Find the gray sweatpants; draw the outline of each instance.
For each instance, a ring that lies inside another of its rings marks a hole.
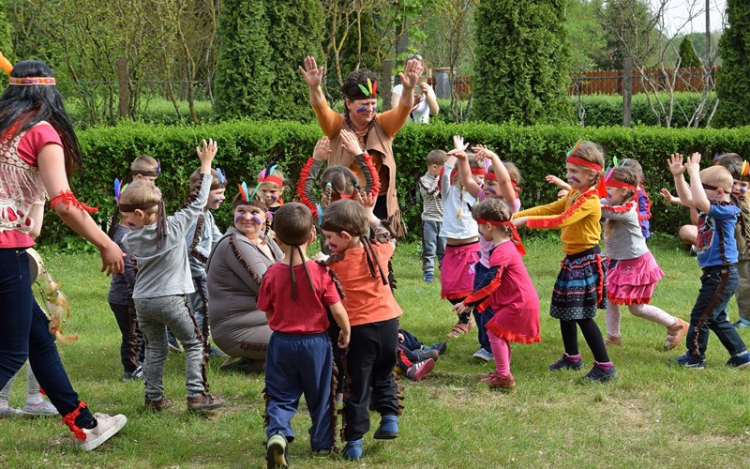
[[[185,353],[185,368],[187,393],[189,397],[195,396],[207,391],[208,386],[205,377],[205,362],[203,341],[194,316],[188,307],[185,296],[170,296],[142,299],[134,299],[139,327],[146,339],[145,360],[143,366],[143,374],[145,379],[146,397],[150,399],[158,399],[164,395],[163,378],[164,367],[168,354],[167,327],[171,330],[183,346]]]

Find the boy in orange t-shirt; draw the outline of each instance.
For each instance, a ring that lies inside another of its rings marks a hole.
[[[349,392],[345,394],[344,407],[345,424],[344,437],[347,443],[342,452],[347,459],[357,460],[362,458],[362,438],[370,429],[368,405],[372,391],[372,403],[381,416],[381,424],[374,434],[374,439],[393,439],[398,437],[398,418],[400,406],[396,384],[391,374],[397,362],[398,338],[398,317],[403,313],[393,295],[387,279],[387,265],[395,250],[395,242],[390,238],[390,234],[373,213],[376,197],[368,196],[364,202],[365,206],[351,199],[342,199],[331,204],[324,213],[321,228],[332,255],[328,261],[330,267],[337,275],[346,297],[342,302],[348,314],[351,327],[351,339],[346,362],[357,365],[347,368]],[[373,233],[374,243],[368,239],[368,224]]]

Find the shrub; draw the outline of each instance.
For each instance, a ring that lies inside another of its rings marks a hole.
[[[554,201],[556,189],[543,181],[546,174],[564,175],[564,154],[580,137],[602,144],[608,161],[613,157],[638,159],[644,168],[646,186],[653,201],[653,230],[675,233],[679,226],[689,220],[685,209],[667,205],[657,193],[661,187],[673,188],[673,182],[665,163],[669,154],[679,152],[686,154],[698,151],[705,155],[728,151],[750,155],[750,129],[685,129],[600,127],[586,128],[571,126],[542,126],[526,127],[480,123],[454,124],[435,123],[428,125],[408,125],[395,137],[394,150],[398,164],[397,181],[401,206],[413,237],[419,237],[420,207],[416,197],[416,180],[425,172],[425,155],[434,148],[450,149],[452,135],[462,134],[468,143],[485,143],[503,158],[518,164],[525,180],[521,194],[522,204],[526,207]],[[78,199],[100,207],[99,220],[105,224],[114,209],[112,182],[115,177],[123,178],[135,156],[146,153],[161,159],[163,172],[157,183],[163,192],[169,213],[179,209],[186,198],[188,175],[199,165],[194,149],[201,139],[210,137],[218,140],[219,148],[216,165],[224,170],[229,180],[228,197],[234,197],[237,183],[245,180],[251,187],[260,170],[271,160],[277,162],[289,181],[295,181],[303,164],[311,154],[316,141],[323,135],[317,125],[278,121],[236,121],[227,123],[185,127],[131,123],[111,128],[93,128],[79,132],[86,165],[86,170],[70,179]],[[44,233],[45,241],[63,247],[70,231],[62,227],[57,217],[47,217]],[[230,219],[229,208],[226,203],[217,215],[218,223],[225,228]]]

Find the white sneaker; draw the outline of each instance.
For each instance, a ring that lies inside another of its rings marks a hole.
[[[97,426],[92,429],[82,429],[86,436],[85,442],[75,438],[75,443],[78,449],[85,451],[93,450],[102,444],[118,432],[127,422],[127,417],[121,414],[110,416],[106,414],[97,413],[93,415],[97,421]]]

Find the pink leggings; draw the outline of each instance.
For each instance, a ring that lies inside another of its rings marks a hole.
[[[487,330],[487,334],[491,347],[496,367],[496,372],[500,377],[504,378],[510,375],[510,368],[511,350],[509,342],[503,338],[496,335],[490,330]]]

